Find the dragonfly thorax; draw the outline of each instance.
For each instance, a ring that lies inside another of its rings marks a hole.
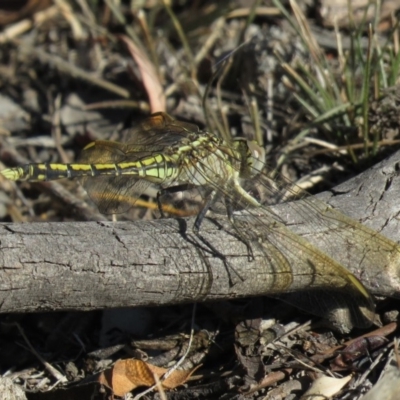
[[[182,164],[177,170],[179,173],[173,184],[187,184],[195,186],[202,186],[207,185],[223,187],[230,181],[239,177],[238,164],[240,162],[236,156],[233,159],[216,145],[214,145],[207,148],[195,149],[182,160]]]

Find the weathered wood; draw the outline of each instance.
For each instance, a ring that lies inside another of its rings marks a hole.
[[[249,262],[246,246],[233,235],[226,232],[230,224],[218,217],[221,227],[207,220],[202,226],[202,233],[217,249],[221,249],[230,265],[243,279],[230,286],[227,269],[221,259],[194,244],[191,229],[194,219],[182,220],[172,219],[164,220],[110,223],[112,222],[9,224],[0,224],[0,312],[19,312],[49,310],[83,310],[138,305],[157,305],[231,298],[243,296],[266,294],[265,288],[273,285],[274,277],[266,273],[265,262],[261,254],[256,254],[256,261]],[[363,222],[394,240],[399,240],[400,183],[397,160],[400,152],[389,159],[334,190],[319,196],[330,204]],[[291,229],[300,233],[345,265],[374,293],[400,297],[399,265],[386,266],[383,274],[381,265],[369,266],[363,265],[362,254],[351,254],[351,243],[339,244],[337,232],[332,241],[325,226],[308,226],[304,215],[299,220],[290,205],[278,205],[274,210],[291,225]],[[182,233],[187,229],[187,237]]]

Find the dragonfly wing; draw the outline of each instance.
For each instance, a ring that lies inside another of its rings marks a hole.
[[[291,231],[283,224],[272,218],[273,212],[264,207],[258,210],[249,209],[244,212],[242,216],[235,218],[235,223],[259,254],[267,277],[268,284],[264,286],[265,293],[274,295],[308,312],[335,321],[345,329],[353,326],[364,327],[371,325],[375,318],[373,298],[359,281],[347,269],[305,240]],[[242,217],[246,221],[244,225]]]
[[[78,163],[95,164],[110,164],[124,162],[134,162],[150,156],[157,152],[157,146],[134,146],[123,143],[103,140],[99,140],[91,143],[83,149],[78,159]]]
[[[273,216],[286,224],[294,225],[296,230],[307,236],[307,240],[311,240],[334,258],[338,251],[346,255],[340,261],[353,270],[358,269],[367,271],[380,265],[382,271],[399,270],[395,266],[400,265],[400,246],[384,236],[342,213],[323,202],[311,196],[295,184],[285,179],[280,174],[269,172],[268,167],[264,167],[251,183],[256,190],[256,196],[261,203],[268,206],[280,203],[286,203],[287,210],[282,218],[270,209]],[[342,246],[339,251],[337,246]]]
[[[157,154],[162,154],[170,146],[176,146],[184,139],[198,131],[198,127],[189,123],[177,122],[164,113],[157,113],[141,123],[135,128],[128,130],[125,143],[106,141],[96,141],[88,145],[82,152],[78,162],[89,164],[110,164],[139,161]],[[105,214],[125,212],[137,202],[140,196],[146,192],[153,184],[144,179],[139,179],[133,176],[124,176],[98,175],[94,177],[89,176],[81,178],[81,182],[91,198],[98,207],[100,212]]]
[[[243,210],[243,215],[248,219],[242,220],[235,216],[235,229],[244,241],[250,244],[254,252],[258,253],[258,261],[263,263],[265,274],[263,278],[258,280],[260,287],[255,292],[271,295],[280,295],[286,293],[285,300],[314,314],[324,317],[330,315],[335,319],[339,318],[340,324],[346,327],[370,325],[374,320],[374,305],[373,298],[351,272],[307,241],[290,230],[282,222],[282,218],[270,208],[258,202],[261,198],[254,189],[246,186],[241,192],[241,187],[234,178],[230,180],[223,180],[219,175],[219,171],[213,167],[211,162],[201,162],[194,166],[197,174],[203,174],[210,184],[226,198],[234,210]],[[284,192],[290,189],[294,193],[291,187],[281,187],[280,191],[276,186],[270,183],[263,187],[264,191],[277,198],[283,199],[290,198]],[[318,220],[318,213],[315,207],[299,211],[305,213],[304,218],[313,218]],[[255,181],[252,183],[261,185],[263,181]],[[292,202],[295,207],[298,202]],[[196,175],[191,171],[192,176]]]
[[[146,193],[149,188],[153,186],[151,182],[133,177],[109,175],[98,175],[96,176],[87,176],[80,178],[80,182],[98,208],[101,213],[105,214],[122,213],[128,211],[138,200],[141,195]],[[134,162],[146,157],[152,152],[147,149],[146,151],[133,151],[132,147],[122,143],[109,141],[96,141],[87,146],[82,152],[78,162],[89,164],[113,164],[128,161]]]
[[[156,113],[151,116],[140,123],[135,128],[127,129],[124,133],[124,142],[135,147],[139,146],[144,149],[149,147],[153,149],[153,151],[163,152],[167,146],[174,146],[182,140],[190,135],[198,133],[199,129],[197,125],[175,120],[165,113]]]
[[[138,203],[140,196],[144,194],[152,187],[152,183],[142,179],[127,179],[126,176],[115,176],[101,175],[94,178],[90,177],[84,177],[80,179],[83,186],[91,199],[96,205],[102,214],[118,214],[126,212],[133,206]]]

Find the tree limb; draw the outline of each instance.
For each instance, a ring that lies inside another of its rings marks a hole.
[[[115,223],[107,222],[41,223],[17,224],[5,223],[0,225],[0,312],[22,312],[46,310],[88,310],[113,307],[158,305],[269,294],[267,288],[274,287],[275,276],[266,273],[264,256],[256,253],[256,262],[251,262],[245,244],[231,233],[231,227],[225,218],[217,217],[217,223],[207,220],[203,223],[201,233],[216,249],[221,249],[226,259],[222,259],[198,242],[191,230],[193,219],[172,219]],[[329,192],[319,195],[323,200],[395,241],[399,239],[400,183],[397,160],[400,153],[396,154],[364,173]],[[293,204],[281,204],[272,209],[289,224],[293,231],[302,235],[350,269],[373,293],[388,296],[400,296],[398,248],[390,255],[390,265],[363,265],[363,248],[353,248],[348,235],[344,235],[344,244],[336,239],[342,235],[335,233],[334,240],[330,238],[329,227],[324,225],[314,226],[307,225],[307,217],[297,215]],[[239,284],[230,284],[230,279],[239,280]],[[334,224],[335,232],[342,227]]]

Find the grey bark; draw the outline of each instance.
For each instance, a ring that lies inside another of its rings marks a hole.
[[[21,312],[47,310],[88,310],[113,307],[155,305],[221,299],[277,293],[274,275],[266,272],[265,255],[255,250],[255,260],[251,262],[245,244],[231,233],[233,228],[219,215],[218,224],[207,219],[202,226],[202,235],[226,256],[227,267],[222,259],[198,244],[191,230],[193,219],[182,220],[174,219],[114,223],[110,222],[0,224],[0,312]],[[302,235],[352,271],[372,293],[388,296],[400,296],[399,269],[400,250],[395,245],[388,254],[383,254],[393,243],[378,240],[378,250],[382,247],[382,259],[371,257],[376,265],[365,264],[364,260],[371,250],[359,243],[353,246],[350,238],[357,236],[357,230],[342,234],[340,230],[348,231],[348,224],[332,222],[333,230],[329,226],[329,219],[320,225],[309,224],[308,214],[303,212],[301,200],[298,205],[282,204],[272,209],[289,225],[291,230]],[[399,241],[400,181],[398,174],[400,153],[396,154],[361,175],[318,197],[352,217],[395,241]],[[301,289],[302,276],[299,271],[299,282],[293,279],[294,289]],[[368,232],[358,236],[366,242],[372,238]],[[232,280],[239,279],[239,283],[229,281],[229,272]],[[262,229],[266,226],[261,224],[257,229]]]

